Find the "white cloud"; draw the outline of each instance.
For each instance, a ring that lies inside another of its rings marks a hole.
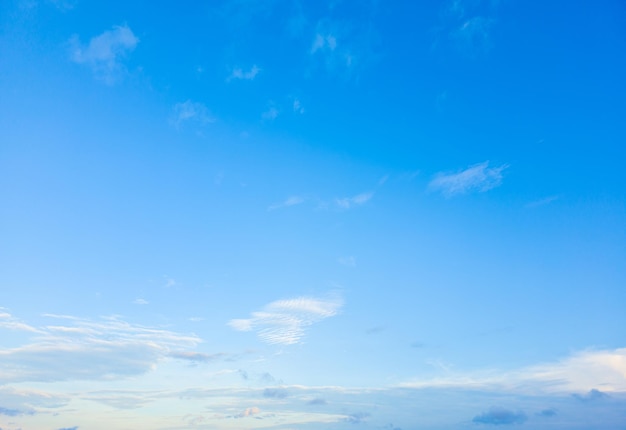
[[[272,106],[270,106],[266,111],[262,113],[262,119],[267,120],[273,120],[277,118],[280,112],[279,111],[276,107]]]
[[[339,263],[345,266],[350,267],[356,267],[356,258],[353,256],[348,256],[346,257],[340,257],[338,260]]]
[[[464,53],[470,55],[485,53],[491,49],[492,44],[490,36],[490,30],[495,20],[480,16],[475,16],[464,21],[456,30],[452,32],[451,36],[456,42],[460,50]]]
[[[375,192],[365,192],[351,197],[339,198],[335,199],[335,202],[338,207],[342,209],[348,209],[355,206],[359,206],[364,204],[370,200],[373,196]]]
[[[0,312],[0,329],[7,329],[11,330],[31,332],[35,333],[40,332],[36,328],[29,325],[15,318],[7,312]]]
[[[178,128],[185,122],[193,122],[201,125],[205,125],[216,121],[215,120],[210,113],[208,109],[204,104],[187,100],[187,101],[175,104],[173,108],[173,114],[171,118],[171,124]]]
[[[106,31],[99,35],[92,38],[86,46],[81,44],[76,35],[70,42],[72,49],[71,59],[78,64],[84,64],[91,67],[96,76],[109,84],[113,84],[123,70],[121,60],[129,53],[134,50],[139,41],[130,28],[126,25],[115,26],[110,30]]]
[[[293,111],[296,113],[303,114],[305,111],[299,99],[294,99],[293,104]]]
[[[178,285],[178,282],[174,279],[170,277],[166,276],[165,277],[166,282],[164,286],[166,288],[170,288],[174,287]]]
[[[288,207],[297,205],[302,204],[305,200],[303,197],[299,196],[290,196],[284,201],[283,202],[274,204],[268,207],[268,210],[273,210],[285,207]]]
[[[438,173],[435,177],[429,184],[430,189],[439,191],[448,196],[475,191],[480,192],[485,192],[500,185],[502,181],[502,173],[509,165],[503,165],[496,167],[489,167],[489,161],[471,166],[461,171],[454,173]]]
[[[21,408],[25,404],[34,407],[56,408],[64,406],[70,400],[67,396],[63,394],[32,389],[5,386],[0,388],[0,404],[8,408]]]
[[[524,207],[528,208],[533,208],[541,206],[547,205],[559,199],[561,197],[557,195],[552,195],[554,196],[549,196],[542,199],[536,200],[529,203]]]
[[[146,305],[150,303],[146,300],[142,298],[138,298],[132,302],[135,304],[140,305]]]
[[[299,343],[304,335],[307,327],[326,318],[336,315],[343,304],[339,298],[319,299],[307,297],[275,301],[269,304],[261,311],[253,312],[250,319],[233,319],[228,324],[237,331],[250,331],[255,330],[260,339],[271,344],[292,344]]]
[[[250,417],[256,415],[257,415],[261,412],[259,408],[257,407],[249,407],[251,408],[246,408],[245,410],[238,414],[233,417],[238,418]]]
[[[232,80],[252,80],[262,71],[257,65],[253,65],[249,71],[245,71],[240,68],[235,68],[227,79],[228,82]]]
[[[335,36],[331,34],[323,34],[317,33],[314,39],[311,49],[311,55],[321,50],[325,50],[334,51],[337,47],[337,40]]]
[[[185,335],[170,331],[129,324],[117,318],[109,318],[98,321],[61,317],[60,324],[37,327],[34,339],[19,347],[0,349],[0,384],[11,382],[28,381],[39,381],[44,382],[70,380],[116,379],[144,373],[154,368],[159,361],[167,356],[171,350],[181,350],[198,344],[201,340],[193,335]]]
[[[531,394],[586,393],[594,389],[604,392],[626,392],[626,347],[612,350],[595,350],[583,351],[572,355],[560,361],[532,366],[509,372],[487,371],[452,375],[442,378],[419,381],[411,381],[400,385],[409,388],[424,388],[437,387],[441,388],[488,389],[496,391],[511,391]]]

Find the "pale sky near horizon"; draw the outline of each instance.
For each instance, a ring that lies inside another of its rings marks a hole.
[[[532,2],[516,0],[390,1],[219,0],[202,2],[89,2],[82,0],[5,0],[0,7],[0,430],[347,429],[377,430],[527,428],[537,430],[626,430],[626,39],[626,4],[620,0]]]

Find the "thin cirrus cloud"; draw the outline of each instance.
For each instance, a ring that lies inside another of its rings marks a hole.
[[[473,56],[486,53],[491,49],[492,45],[490,34],[491,28],[494,23],[493,19],[480,16],[476,16],[465,20],[457,29],[452,32],[451,37],[456,43],[458,49],[467,55]]]
[[[255,63],[250,70],[246,71],[240,68],[234,68],[232,72],[227,79],[227,83],[233,80],[252,80],[262,71]]]
[[[71,58],[75,63],[82,64],[90,67],[94,73],[96,77],[102,80],[108,84],[113,84],[120,76],[124,70],[122,61],[129,53],[133,51],[139,42],[139,40],[127,25],[118,25],[90,39],[89,43],[85,45],[80,42],[78,36],[74,36],[70,41],[70,45],[72,49]]]
[[[348,209],[352,208],[356,206],[360,206],[366,203],[374,196],[374,191],[369,191],[371,192],[366,192],[358,194],[354,196],[350,197],[339,198],[335,199],[335,203],[339,209]]]
[[[300,196],[291,196],[282,202],[273,204],[268,207],[269,212],[270,211],[282,208],[294,206],[299,205],[305,202],[304,198]]]
[[[501,425],[514,424],[523,424],[527,419],[527,415],[522,411],[514,411],[499,407],[492,407],[490,410],[474,417],[472,421],[479,424]]]
[[[508,372],[488,371],[451,375],[443,378],[428,380],[413,381],[400,384],[401,387],[418,389],[431,387],[452,388],[489,389],[495,391],[512,391],[530,394],[553,394],[576,393],[579,399],[598,398],[607,392],[626,392],[626,348],[609,350],[594,350],[578,352],[560,361],[531,366]],[[602,386],[602,393],[596,388]]]
[[[446,173],[440,172],[431,180],[428,186],[430,190],[438,191],[448,197],[473,192],[485,192],[501,185],[503,176],[503,171],[509,166],[505,164],[495,167],[489,167],[489,160],[485,162],[473,165],[463,170],[453,173]]]
[[[267,110],[262,113],[261,116],[262,119],[268,121],[272,121],[276,119],[279,116],[280,112],[278,108],[271,103],[270,103]]]
[[[237,331],[255,331],[262,341],[271,344],[282,344],[286,345],[300,343],[305,334],[306,329],[312,325],[322,320],[336,315],[344,303],[339,298],[321,299],[306,297],[297,298],[275,301],[267,305],[260,311],[253,312],[250,318],[244,319],[233,319],[227,324]]]
[[[331,34],[323,34],[317,33],[312,44],[310,52],[313,54],[319,51],[327,50],[331,51],[335,50],[337,46],[337,42],[336,37]]]
[[[248,408],[247,408],[243,411],[235,415],[234,418],[243,418],[255,416],[259,414],[260,414],[261,410],[257,407],[250,407]]]
[[[114,317],[94,321],[66,316],[44,315],[55,320],[55,324],[33,327],[26,325],[22,327],[14,326],[9,328],[32,332],[31,328],[35,329],[34,338],[22,346],[0,349],[0,384],[27,381],[45,382],[75,380],[113,380],[142,374],[152,369],[160,361],[171,355],[172,350],[181,351],[197,345],[201,341],[198,337],[155,328],[133,325]]]
[[[497,21],[497,14],[498,2],[493,2],[486,0],[478,0],[471,2],[457,0],[449,3],[443,9],[441,14],[442,20],[438,29],[440,33],[435,45],[448,44],[459,53],[470,58],[476,58],[489,52],[493,45],[492,29]]]
[[[209,110],[203,103],[187,100],[187,101],[175,104],[173,110],[170,122],[174,127],[179,128],[186,123],[194,123],[200,125],[204,125],[215,122],[215,118],[211,115]]]

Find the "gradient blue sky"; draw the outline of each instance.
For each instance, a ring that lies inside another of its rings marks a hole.
[[[0,430],[347,429],[375,430],[524,428],[626,430],[626,4],[620,0],[531,2],[518,0],[390,1],[219,0],[203,2],[89,2],[81,0],[3,0],[0,7]]]

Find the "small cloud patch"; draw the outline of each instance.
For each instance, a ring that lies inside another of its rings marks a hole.
[[[69,41],[72,49],[71,60],[78,64],[83,64],[91,68],[97,78],[101,79],[108,84],[113,84],[119,77],[123,71],[122,61],[129,53],[133,51],[139,42],[139,40],[127,25],[119,25],[90,39],[87,45],[82,45],[76,35]]]
[[[573,397],[583,402],[588,402],[601,400],[609,397],[608,394],[596,389],[591,389],[589,392],[583,395],[579,394],[574,394]]]
[[[353,424],[359,424],[367,420],[367,419],[370,415],[369,413],[365,412],[357,412],[349,415],[344,418],[344,421]]]
[[[337,314],[342,306],[342,302],[339,298],[327,299],[320,299],[307,297],[296,298],[276,301],[269,304],[261,311],[253,312],[249,319],[233,319],[227,324],[234,329],[240,331],[256,331],[261,340],[270,344],[282,344],[286,345],[299,343],[304,335],[307,328],[317,322]]]
[[[536,415],[542,417],[553,417],[557,415],[557,411],[555,409],[549,408],[551,409],[545,409],[537,413]]]
[[[500,185],[503,177],[502,172],[509,166],[503,165],[496,167],[489,167],[489,161],[471,166],[463,170],[453,173],[447,173],[439,172],[429,184],[429,188],[435,191],[439,191],[447,197],[472,192],[485,192],[494,188]]]
[[[528,419],[525,413],[521,411],[517,411],[517,412],[503,408],[495,407],[479,415],[474,417],[472,421],[478,424],[499,425],[522,424]]]

